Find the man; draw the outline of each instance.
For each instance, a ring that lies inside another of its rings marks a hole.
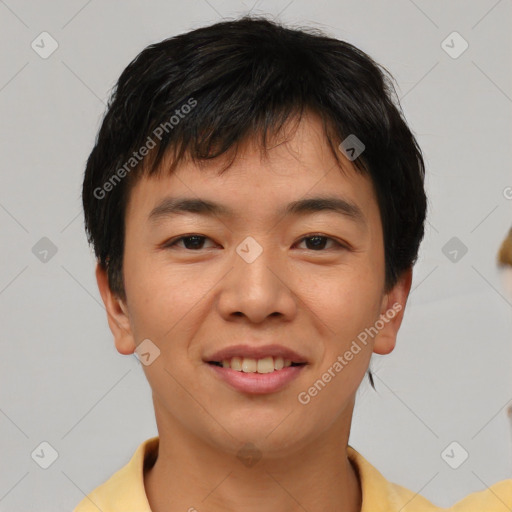
[[[419,495],[387,480],[348,444],[355,394],[368,368],[371,354],[392,352],[403,316],[426,215],[423,156],[393,99],[391,82],[385,71],[355,46],[319,34],[287,28],[264,19],[243,18],[206,27],[149,46],[121,73],[84,176],[83,199],[87,233],[98,259],[96,276],[118,352],[138,355],[151,387],[159,435],[142,443],[128,464],[82,501],[75,511],[269,511],[431,511],[439,509]],[[463,500],[456,510],[498,510],[503,503],[512,506],[512,480]]]

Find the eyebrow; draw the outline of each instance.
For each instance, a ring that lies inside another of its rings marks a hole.
[[[301,199],[290,203],[276,212],[278,216],[302,215],[324,211],[331,211],[340,214],[357,223],[366,226],[367,224],[365,216],[359,206],[348,200],[335,196],[320,196]],[[235,217],[235,211],[224,205],[203,199],[183,197],[166,197],[149,213],[148,220],[152,223],[157,223],[159,220],[177,215],[190,213],[208,216],[214,216]]]

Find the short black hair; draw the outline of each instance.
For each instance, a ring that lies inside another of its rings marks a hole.
[[[424,162],[417,141],[405,121],[389,72],[357,47],[311,28],[292,28],[263,17],[246,16],[230,21],[224,21],[169,38],[146,47],[125,69],[114,87],[93,149],[87,161],[82,192],[86,234],[100,265],[106,269],[111,290],[122,299],[126,299],[123,277],[123,256],[125,229],[125,211],[130,189],[142,176],[157,173],[164,155],[172,155],[172,163],[167,171],[171,173],[186,156],[197,162],[230,153],[235,157],[238,145],[260,136],[261,147],[265,149],[268,136],[277,134],[288,120],[301,117],[304,111],[311,111],[320,116],[330,148],[341,167],[339,144],[352,134],[364,144],[364,150],[353,162],[357,171],[369,176],[374,187],[381,216],[385,250],[385,289],[389,292],[401,275],[416,262],[420,243],[423,237],[427,203],[424,187]]]

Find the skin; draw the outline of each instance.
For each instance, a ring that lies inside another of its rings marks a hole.
[[[378,204],[371,181],[355,171],[350,161],[344,160],[343,170],[338,167],[325,138],[319,118],[310,112],[287,137],[281,136],[263,159],[254,143],[246,142],[230,169],[220,177],[217,171],[226,161],[213,161],[199,168],[188,160],[173,174],[141,179],[132,190],[127,208],[124,271],[126,302],[120,300],[110,291],[105,272],[98,264],[96,276],[118,352],[131,355],[141,341],[148,338],[162,351],[144,370],[151,387],[160,442],[157,462],[143,477],[151,509],[157,512],[185,511],[193,507],[200,511],[265,510],[318,512],[328,510],[360,511],[361,493],[358,477],[346,455],[356,391],[366,373],[372,352],[385,355],[393,350],[411,285],[412,269],[404,273],[394,288],[386,293],[383,236]],[[242,394],[218,378],[202,357],[237,343],[282,344],[304,355],[309,363],[297,378],[278,392],[260,395]],[[298,393],[305,391],[343,354],[362,331],[380,319],[396,302],[403,307],[306,406],[297,401]],[[185,196],[212,200],[235,209],[235,217],[207,216],[188,213],[159,220],[155,225],[148,221],[149,212],[166,196]],[[340,196],[359,206],[365,217],[364,226],[337,212],[324,211],[286,217],[276,215],[276,210],[294,200],[323,194]],[[249,235],[261,245],[263,253],[251,264],[243,260],[234,250]],[[262,458],[249,468],[235,456],[247,442],[256,446]],[[192,234],[206,236],[203,245],[180,242],[173,248],[163,248],[164,243],[176,237]],[[320,248],[303,237],[314,234],[329,237]]]

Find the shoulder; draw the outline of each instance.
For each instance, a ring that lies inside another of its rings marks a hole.
[[[497,483],[485,490],[473,493],[448,508],[439,507],[419,494],[388,480],[358,452],[349,446],[348,451],[349,458],[356,469],[360,481],[362,493],[362,505],[361,512],[438,512],[442,511],[461,512],[504,512],[512,509],[512,478]]]
[[[437,512],[445,509],[438,507],[424,497],[402,486],[388,480],[369,462],[357,451],[349,445],[347,453],[350,460],[356,470],[360,483],[362,495],[362,503],[361,512]]]
[[[512,479],[506,479],[495,484],[484,490],[473,493],[469,495],[448,509],[453,512],[504,512],[508,510],[512,510]]]
[[[150,512],[144,485],[144,464],[153,459],[158,449],[159,437],[153,437],[141,443],[138,447],[128,463],[116,472],[106,481],[97,487],[80,501],[73,512],[107,512],[127,512],[133,510],[140,512]]]
[[[391,502],[396,501],[396,511],[407,512],[438,512],[442,511],[457,512],[504,512],[512,510],[512,479],[506,479],[495,484],[484,490],[472,493],[448,508],[439,507],[430,502],[420,495],[396,484],[388,483],[388,490]]]

